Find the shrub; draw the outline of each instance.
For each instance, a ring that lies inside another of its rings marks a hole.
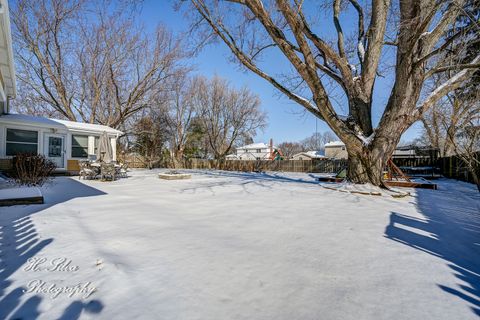
[[[35,154],[21,153],[16,155],[13,159],[12,177],[14,178],[16,182],[22,185],[36,186],[40,186],[44,184],[49,178],[52,172],[56,167],[55,163],[44,156]]]

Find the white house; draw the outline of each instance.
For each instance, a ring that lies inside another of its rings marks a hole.
[[[11,158],[19,152],[30,152],[44,155],[56,163],[58,171],[78,171],[78,160],[85,159],[93,156],[101,134],[106,131],[112,145],[114,160],[116,155],[116,140],[122,132],[106,126],[45,118],[9,113],[9,100],[15,98],[16,92],[16,85],[8,4],[6,0],[0,0],[0,169],[7,169],[11,163]]]
[[[0,115],[3,114],[8,113],[9,107],[9,100],[15,98],[16,93],[15,72],[13,56],[11,32],[8,5],[7,0],[0,0]]]
[[[57,164],[57,171],[78,171],[78,160],[86,159],[95,157],[97,147],[100,135],[105,131],[109,137],[113,150],[114,161],[116,158],[116,141],[119,136],[123,134],[121,131],[102,125],[82,123],[70,121],[53,119],[16,114],[5,114],[0,117],[0,158],[7,159],[12,157],[19,152],[30,152],[44,155]]]
[[[305,152],[301,152],[296,154],[291,157],[291,160],[304,160],[323,159],[327,157],[324,155],[319,151],[307,151]]]
[[[272,143],[268,145],[264,143],[256,143],[237,148],[235,154],[231,154],[226,157],[227,160],[271,160],[273,157],[275,150],[276,152],[276,147]]]
[[[348,157],[348,153],[347,153],[345,144],[341,141],[333,141],[325,144],[325,155],[327,158],[338,159],[347,159]]]

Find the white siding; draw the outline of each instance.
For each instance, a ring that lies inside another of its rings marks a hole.
[[[95,136],[101,136],[101,131],[94,135],[90,132],[83,132],[79,131],[71,132],[67,130],[62,130],[35,126],[31,125],[9,124],[0,122],[0,158],[9,158],[6,154],[6,132],[8,128],[17,129],[36,131],[38,132],[38,146],[37,151],[39,154],[48,155],[45,140],[47,134],[54,134],[64,136],[64,147],[66,160],[73,159],[82,159],[80,158],[73,158],[71,153],[72,139],[72,135],[84,135],[88,136],[88,154],[94,154],[94,142]],[[110,141],[112,145],[113,155],[114,161],[116,158],[116,137],[110,136]]]

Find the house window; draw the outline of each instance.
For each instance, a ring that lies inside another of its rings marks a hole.
[[[7,129],[6,150],[6,156],[13,156],[19,153],[38,153],[38,131],[33,131],[17,129]]]
[[[261,153],[263,151],[261,149],[257,149],[256,152],[257,153]]]
[[[261,160],[261,158],[259,157],[257,157],[256,160]]]
[[[72,157],[77,158],[87,158],[88,156],[88,136],[84,135],[72,135],[72,150],[71,148]]]

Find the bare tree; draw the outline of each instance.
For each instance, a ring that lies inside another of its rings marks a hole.
[[[450,156],[455,155],[464,163],[466,168],[471,174],[480,192],[480,93],[478,89],[480,85],[480,70],[476,70],[467,81],[434,104],[431,109],[424,113],[422,120],[425,130],[426,141],[439,149],[442,156]],[[480,0],[467,0],[462,10],[444,36],[446,41],[445,51],[439,55],[441,64],[444,69],[448,66],[467,63],[480,54],[480,41],[478,35],[480,16]],[[432,85],[437,86],[451,76],[451,70],[433,76]],[[452,35],[458,35],[455,39]]]
[[[449,38],[442,37],[462,10],[466,0],[437,1],[433,0],[404,0],[393,3],[389,0],[373,0],[365,7],[355,0],[344,1],[336,0],[331,1],[330,13],[335,39],[328,39],[325,35],[329,25],[324,19],[315,19],[315,13],[319,10],[314,4],[299,0],[278,0],[274,1],[246,0],[219,1],[215,0],[190,0],[191,12],[196,18],[192,23],[201,35],[214,36],[224,42],[242,65],[267,81],[285,95],[325,122],[346,145],[349,157],[348,178],[351,182],[362,183],[369,182],[383,187],[382,171],[404,132],[447,93],[459,87],[480,65],[480,55],[463,64],[443,65],[438,57],[453,39],[458,38],[463,33],[454,33]],[[372,108],[374,85],[380,73],[379,64],[390,61],[382,56],[382,52],[395,55],[393,84],[378,125],[375,129],[372,120]],[[273,73],[261,62],[271,56],[282,56],[293,71],[287,77]],[[342,9],[357,15],[358,21],[354,37],[346,36],[341,17]],[[348,107],[348,114],[342,114],[334,104],[332,90],[328,88],[326,79],[330,79],[337,91],[343,91]],[[431,92],[424,91],[424,85],[434,74],[450,71],[452,76]],[[287,79],[298,79],[297,84]]]
[[[135,122],[133,126],[133,139],[132,143],[133,147],[129,150],[139,154],[142,158],[146,167],[150,169],[156,166],[163,160],[163,155],[168,139],[168,134],[163,117],[159,117],[154,113],[141,112],[143,113]]]
[[[185,149],[188,143],[190,138],[193,138],[192,130],[193,122],[196,116],[194,101],[195,94],[198,90],[197,79],[190,79],[184,74],[180,74],[174,82],[171,92],[166,102],[162,107],[166,121],[165,121],[169,134],[170,148],[175,168],[182,161]]]
[[[324,147],[326,143],[331,142],[338,140],[338,138],[333,132],[329,131],[325,131],[322,135],[322,140],[323,147]]]
[[[78,89],[78,80],[71,71],[76,68],[75,61],[67,58],[68,56],[73,57],[76,45],[70,35],[75,33],[74,22],[84,2],[79,0],[70,0],[34,1],[20,0],[12,7],[11,16],[13,23],[13,33],[17,62],[17,77],[19,81],[19,91],[24,92],[29,99],[26,103],[30,102],[34,106],[39,103],[44,106],[48,106],[61,116],[70,120],[76,120],[75,108],[82,108],[81,103],[77,103],[75,94]]]
[[[305,150],[310,150],[323,151],[326,143],[337,140],[336,135],[329,131],[328,131],[321,133],[322,132],[317,132],[311,135],[311,136],[304,139],[300,142]]]
[[[266,123],[266,115],[260,108],[260,101],[257,95],[252,94],[246,87],[239,90],[230,87],[227,81],[215,76],[211,81],[204,78],[198,78],[196,86],[195,103],[196,109],[204,131],[206,141],[212,155],[216,159],[224,159],[238,140],[248,136],[255,136],[257,130],[263,128]]]
[[[81,0],[19,0],[12,9],[19,84],[27,99],[18,102],[29,112],[58,116],[69,120],[103,124],[118,128],[132,115],[148,106],[170,76],[176,73],[180,62],[184,55],[180,45],[165,28],[159,27],[151,34],[145,34],[140,26],[134,23],[134,12],[121,2],[113,4],[108,1],[97,2]]]
[[[322,141],[322,137],[323,137],[322,133],[318,132],[315,132],[310,136],[304,139],[300,142],[305,150],[309,151],[313,150],[317,151],[321,150],[323,146]]]
[[[453,155],[456,151],[455,146],[457,135],[467,127],[470,127],[480,112],[480,106],[477,101],[479,97],[472,100],[461,100],[453,94],[448,94],[446,98],[433,105],[431,109],[422,116],[422,122],[424,126],[424,130],[425,142],[429,144],[433,147],[439,149],[440,156],[444,157]]]
[[[292,156],[306,150],[305,149],[304,147],[301,143],[297,142],[283,142],[278,145],[278,147],[281,151],[284,157],[287,159],[291,158]]]
[[[479,192],[480,192],[480,115],[477,119],[469,123],[465,123],[459,133],[457,134],[453,143],[454,149],[457,156],[465,164],[466,168],[471,174]]]

